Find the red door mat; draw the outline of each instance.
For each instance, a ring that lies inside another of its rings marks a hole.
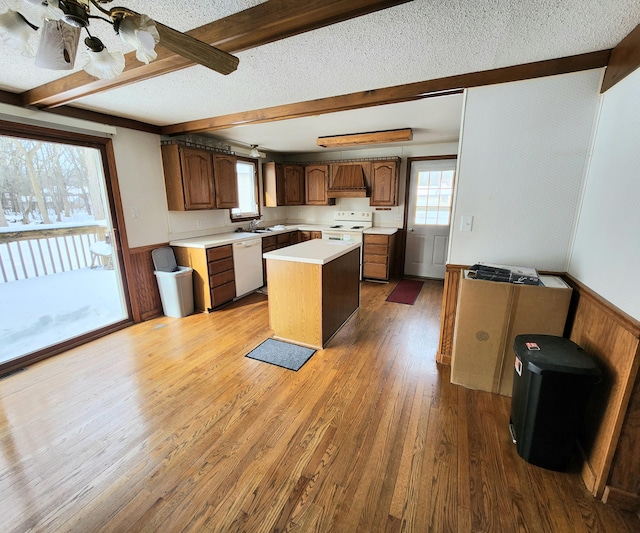
[[[423,281],[413,280],[401,280],[387,298],[386,301],[411,305],[414,304],[423,285]]]

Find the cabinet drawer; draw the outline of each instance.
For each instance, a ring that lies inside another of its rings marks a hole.
[[[386,245],[365,243],[364,248],[364,256],[371,255],[382,255],[386,256],[388,253],[388,246]]]
[[[228,270],[231,270],[233,273],[233,258],[229,258],[211,262],[210,262],[208,266],[209,270],[209,275],[212,276]]]
[[[234,282],[235,278],[234,277],[234,270],[229,270],[210,276],[210,287],[214,288],[228,283],[230,282]]]
[[[276,236],[277,248],[283,247],[289,245],[291,240],[291,233],[284,233],[286,234],[281,234]]]
[[[211,290],[212,307],[216,307],[231,300],[236,296],[235,282],[233,281],[231,282],[212,289]]]
[[[264,237],[262,240],[262,248],[264,252],[269,251],[273,249],[275,249],[277,243],[275,234],[274,236]]]
[[[371,254],[369,255],[365,255],[364,258],[364,264],[369,263],[382,264],[386,265],[388,262],[388,256],[386,255],[375,255]]]
[[[377,244],[388,245],[389,236],[385,235],[369,234],[364,234],[364,240],[365,244]]]
[[[221,259],[228,258],[233,258],[232,245],[226,245],[223,246],[216,247],[207,249],[207,259],[209,262],[214,261]]]
[[[380,279],[388,279],[387,265],[385,264],[365,263],[363,266],[363,277],[367,278]]]

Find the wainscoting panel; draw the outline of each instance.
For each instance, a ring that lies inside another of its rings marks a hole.
[[[640,387],[638,383],[638,369],[640,365],[640,323],[627,315],[567,274],[564,279],[574,288],[574,296],[570,312],[571,320],[569,338],[582,347],[585,351],[598,359],[604,372],[603,382],[596,388],[596,392],[588,410],[587,433],[581,441],[585,457],[582,476],[585,483],[594,496],[603,498],[607,487],[607,502],[628,507],[628,502],[640,496],[640,456],[636,453],[640,443]]]
[[[445,274],[443,300],[440,328],[440,333],[439,348],[437,356],[437,362],[450,365],[451,363],[455,323],[458,295],[461,275],[461,271],[466,267],[462,265],[455,265],[447,264]]]
[[[131,298],[136,301],[138,312],[134,318],[135,322],[141,322],[159,316],[163,314],[162,305],[156,279],[154,272],[154,268],[151,254],[152,250],[164,246],[168,246],[168,243],[134,248],[130,250],[130,256],[132,268]]]

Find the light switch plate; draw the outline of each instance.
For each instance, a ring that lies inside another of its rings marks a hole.
[[[473,220],[473,216],[467,216],[462,216],[461,218],[460,231],[463,232],[471,232],[472,230]]]

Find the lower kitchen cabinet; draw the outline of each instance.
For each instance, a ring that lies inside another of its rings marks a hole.
[[[282,248],[288,246],[292,244],[291,239],[292,241],[292,232],[287,232],[289,233],[284,233],[276,235],[276,240],[277,248]]]
[[[272,235],[270,236],[262,238],[262,250],[263,254],[275,250],[277,247],[277,242],[276,235]],[[266,284],[267,280],[266,265],[266,261],[263,257],[263,278]]]
[[[322,232],[320,231],[299,231],[299,238],[300,242],[303,242],[314,239],[321,239],[322,237]]]
[[[233,253],[231,244],[206,249],[177,246],[174,250],[178,264],[191,267],[193,271],[194,297],[194,306],[197,311],[209,311],[216,307],[233,300],[236,295],[234,270],[233,265]]]
[[[295,231],[266,236],[262,240],[262,252],[264,253],[296,244],[301,240],[298,234],[302,232]],[[266,264],[266,260],[263,258],[263,277],[266,285],[267,279]]]
[[[363,278],[385,281],[389,280],[392,270],[392,262],[395,251],[395,234],[390,235],[370,234],[364,234],[363,267]]]
[[[209,280],[209,287],[211,304],[209,308],[213,308],[233,300],[236,295],[233,258],[233,252],[231,244],[207,249],[207,253]]]

